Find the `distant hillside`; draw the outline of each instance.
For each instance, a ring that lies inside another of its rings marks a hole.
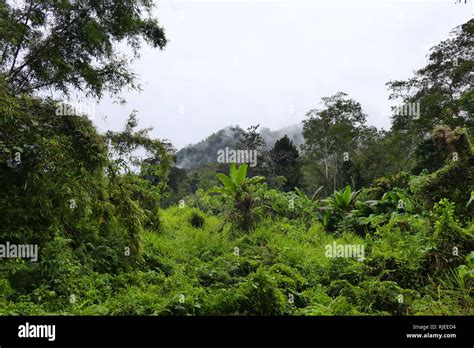
[[[195,144],[191,144],[179,150],[176,154],[178,167],[189,169],[201,166],[211,162],[215,162],[217,157],[217,151],[226,147],[235,148],[242,136],[243,130],[238,126],[229,126],[214,133],[205,139]],[[277,140],[281,138],[286,134],[298,148],[303,143],[302,130],[302,124],[297,124],[273,131],[268,128],[261,128],[260,133],[266,142],[268,149],[272,148]]]
[[[268,148],[272,148],[277,140],[281,139],[283,136],[287,135],[293,142],[295,146],[299,149],[300,145],[304,144],[304,140],[302,134],[302,123],[293,125],[282,128],[278,130],[272,131],[268,128],[261,128],[260,134],[265,140]]]

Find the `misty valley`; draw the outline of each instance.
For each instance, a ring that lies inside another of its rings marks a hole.
[[[474,315],[474,92],[472,88],[474,20],[465,13],[465,2],[423,5],[404,2],[340,4],[314,2],[280,2],[276,4],[240,2],[165,3],[156,8],[152,1],[37,1],[0,1],[0,316],[470,316]],[[54,338],[56,333],[29,319],[22,318],[22,337]],[[381,115],[375,109],[386,102],[394,106]],[[386,47],[407,47],[407,52],[388,52]],[[75,103],[74,93],[94,102]]]

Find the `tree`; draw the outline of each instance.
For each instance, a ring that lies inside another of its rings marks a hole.
[[[324,108],[320,110],[316,109],[311,110],[307,113],[308,119],[303,121],[303,135],[305,142],[302,147],[304,154],[304,171],[310,189],[316,189],[322,185],[327,195],[345,184],[342,179],[344,161],[352,161],[352,155],[357,149],[361,132],[364,128],[366,116],[362,111],[361,105],[354,100],[347,98],[347,93],[339,92],[333,96],[321,98]]]
[[[258,132],[259,124],[251,126],[245,131],[242,132],[241,139],[237,145],[238,149],[250,151],[257,151],[258,162],[257,166],[248,168],[248,172],[249,176],[254,176],[258,175],[267,177],[270,173],[269,153],[267,149],[265,140],[263,138]]]
[[[187,171],[184,169],[182,169],[174,166],[170,168],[170,172],[168,176],[168,186],[171,191],[173,191],[174,195],[178,195],[180,187],[181,182],[185,181],[187,178]]]
[[[263,180],[264,178],[260,176],[256,176],[251,178],[247,178],[247,164],[241,164],[237,170],[235,163],[230,164],[229,176],[218,172],[217,177],[223,186],[214,188],[214,192],[217,192],[230,199],[233,201],[234,209],[237,213],[237,217],[233,214],[233,218],[237,218],[237,225],[247,232],[252,228],[252,210],[254,205],[253,192],[253,186]]]
[[[285,191],[289,191],[298,186],[301,178],[299,153],[296,147],[286,134],[282,139],[277,140],[274,146],[270,151],[271,164],[272,170],[272,176],[283,176],[287,179],[282,188]]]
[[[343,161],[342,178],[343,182],[353,182],[353,189],[360,189],[361,187],[370,185],[374,179],[386,176],[393,176],[411,165],[412,159],[404,154],[404,150],[400,145],[400,133],[388,132],[383,130],[379,131],[374,127],[364,127],[361,131],[359,137],[359,142],[356,150],[350,153],[350,161]]]
[[[1,239],[19,243],[32,243],[46,249],[61,242],[61,251],[73,251],[83,261],[86,257],[96,270],[109,271],[127,267],[138,260],[141,248],[139,235],[144,226],[153,224],[151,211],[140,205],[141,197],[137,197],[137,181],[127,175],[119,175],[126,170],[123,161],[110,160],[107,138],[98,132],[87,117],[53,116],[56,106],[53,100],[36,98],[25,95],[12,96],[0,75],[0,211]],[[129,249],[131,257],[123,258],[124,247]],[[54,279],[50,279],[53,286],[58,286]],[[162,147],[156,143],[156,152]],[[141,141],[145,143],[144,134]]]
[[[137,88],[134,73],[129,70],[129,57],[119,55],[116,49],[117,44],[125,42],[131,47],[134,58],[138,56],[141,39],[145,40],[150,46],[163,48],[166,44],[164,32],[155,19],[151,17],[153,2],[149,0],[128,1],[124,0],[110,1],[80,0],[74,1],[29,0],[22,2],[0,2],[0,67],[11,90],[14,94],[23,93],[30,94],[44,89],[57,90],[68,96],[72,87],[91,96],[100,98],[106,91],[116,96],[124,87]]]
[[[459,127],[466,127],[472,139],[474,135],[474,92],[472,88],[472,71],[474,64],[472,58],[474,54],[474,19],[456,28],[451,32],[453,37],[443,41],[431,49],[427,65],[415,73],[413,77],[405,81],[391,81],[386,83],[391,91],[390,99],[400,101],[406,105],[419,103],[419,114],[415,116],[405,112],[393,114],[392,132],[401,134],[399,146],[404,149],[405,156],[410,158],[415,151],[418,158],[433,157],[433,147],[430,138],[432,129],[437,125],[446,125],[452,128]],[[418,172],[421,165],[415,164]],[[430,170],[439,169],[430,165]]]
[[[418,201],[422,203],[422,207],[427,210],[432,209],[434,205],[444,198],[455,204],[455,210],[458,216],[463,220],[469,221],[472,217],[474,213],[474,206],[467,205],[470,198],[469,193],[474,190],[474,155],[473,148],[465,129],[459,128],[451,129],[445,126],[435,126],[432,136],[434,144],[438,149],[438,154],[444,161],[443,167],[431,173],[417,177],[410,186]]]
[[[191,175],[190,182],[190,189],[191,193],[195,193],[196,191],[199,187],[200,180],[199,173],[195,172]]]

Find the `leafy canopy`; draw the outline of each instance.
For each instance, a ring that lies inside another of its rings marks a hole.
[[[13,93],[30,93],[46,89],[59,91],[68,96],[73,88],[99,99],[106,91],[116,96],[124,87],[137,88],[134,73],[130,71],[129,64],[130,58],[119,54],[117,48],[119,44],[125,43],[131,48],[134,58],[138,57],[138,51],[143,40],[153,47],[163,48],[166,44],[166,38],[163,30],[152,16],[153,2],[149,0],[128,1],[124,0],[105,1],[89,0],[65,1],[30,0],[23,2],[0,2],[0,69]]]

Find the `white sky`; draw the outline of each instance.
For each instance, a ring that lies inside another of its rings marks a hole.
[[[195,143],[225,126],[238,124],[244,128],[256,124],[273,129],[302,122],[308,110],[319,106],[320,98],[342,90],[361,103],[371,125],[388,129],[390,125],[389,116],[382,111],[387,102],[386,81],[411,77],[413,71],[424,66],[429,48],[448,37],[448,33],[456,26],[466,22],[472,17],[472,0],[456,4],[454,0],[420,1],[316,1],[278,1],[274,0],[246,1],[158,1],[155,12],[160,24],[164,26],[169,43],[163,51],[143,46],[139,60],[131,64],[145,90],[123,94],[127,105],[113,104],[110,99],[103,99],[96,109],[95,123],[102,129],[121,129],[128,114],[137,109],[141,127],[154,126],[153,136],[170,140],[178,149],[189,143]]]

